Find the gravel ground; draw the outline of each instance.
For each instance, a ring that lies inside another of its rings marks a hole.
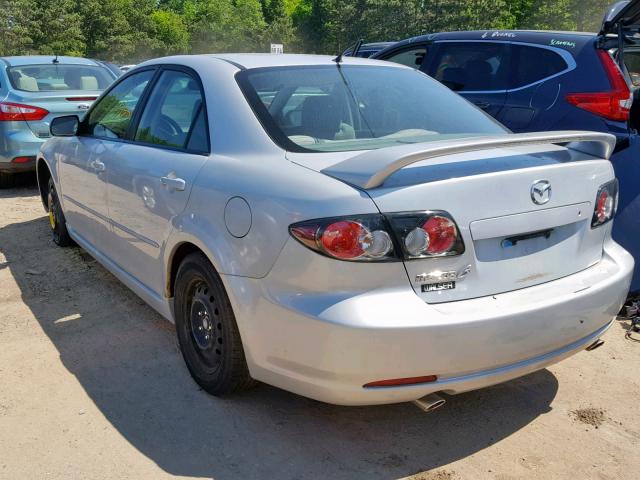
[[[408,477],[425,480],[492,479],[639,479],[640,473],[640,345],[624,339],[624,322],[616,322],[605,337],[605,346],[591,353],[583,352],[554,367],[496,387],[448,398],[446,407],[427,415],[411,404],[355,408],[326,405],[263,385],[239,396],[220,400],[206,394],[191,380],[178,351],[173,328],[79,248],[59,249],[49,239],[48,225],[31,176],[19,188],[0,191],[0,479],[161,479],[169,477],[231,479],[394,479]]]

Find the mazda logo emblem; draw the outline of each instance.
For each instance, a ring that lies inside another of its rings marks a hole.
[[[533,183],[532,187],[530,192],[532,201],[536,204],[541,205],[548,203],[551,198],[552,191],[550,182],[546,180],[541,180]]]

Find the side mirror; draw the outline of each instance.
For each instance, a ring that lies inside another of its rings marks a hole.
[[[78,116],[74,115],[67,116],[63,116],[59,117],[53,119],[50,126],[50,131],[51,135],[56,136],[74,136],[77,134],[79,126],[79,120]]]

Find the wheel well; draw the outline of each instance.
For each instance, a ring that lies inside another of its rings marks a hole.
[[[51,176],[48,166],[43,159],[39,159],[37,165],[37,176],[39,191],[41,198],[43,206],[47,209],[48,207],[47,203],[48,203],[47,197],[48,193],[47,189],[49,180]]]
[[[191,243],[186,242],[179,245],[173,253],[170,263],[170,269],[168,274],[167,289],[166,293],[168,298],[174,297],[174,290],[176,274],[181,263],[185,257],[192,253],[199,252],[204,254],[200,248]]]

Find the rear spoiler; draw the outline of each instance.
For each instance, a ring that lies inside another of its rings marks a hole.
[[[608,160],[614,149],[616,142],[615,136],[604,133],[581,131],[558,131],[537,133],[509,134],[494,136],[484,136],[420,143],[372,150],[353,157],[322,170],[324,174],[336,178],[361,189],[371,189],[381,186],[389,176],[406,166],[432,158],[498,148],[538,145],[562,145],[567,148]]]

